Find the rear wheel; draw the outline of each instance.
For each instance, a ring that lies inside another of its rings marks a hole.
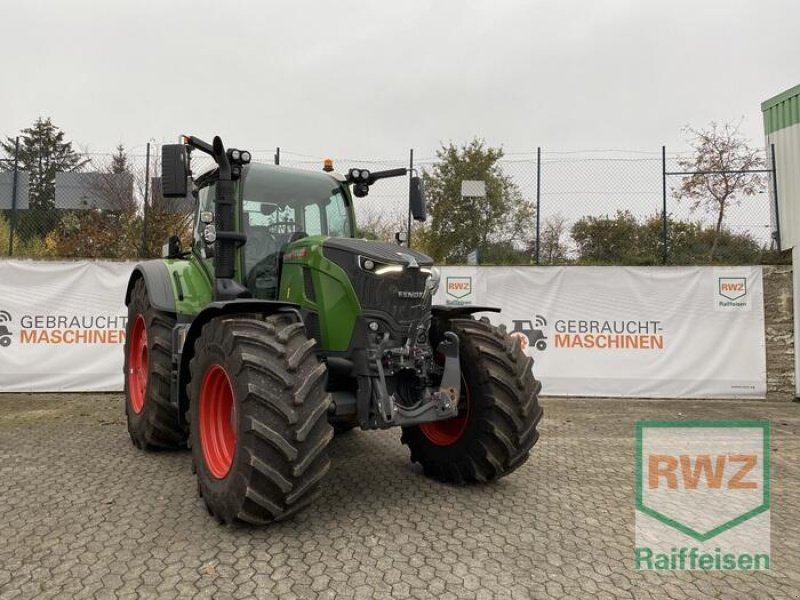
[[[524,463],[538,438],[537,425],[543,414],[537,400],[541,385],[532,375],[532,360],[523,353],[518,342],[483,320],[459,319],[450,321],[449,328],[459,336],[462,377],[458,416],[448,420],[403,428],[402,441],[409,446],[412,461],[420,463],[426,475],[442,481],[460,483],[493,480],[508,474]]]
[[[191,446],[199,490],[210,513],[223,524],[239,520],[259,525],[285,518],[308,506],[318,493],[320,481],[329,468],[327,446],[334,434],[326,418],[331,396],[324,390],[326,369],[315,356],[315,342],[306,337],[303,324],[286,315],[274,315],[263,321],[243,317],[213,319],[204,326],[195,346],[195,354],[190,363],[191,379],[189,385]]]
[[[172,315],[155,309],[151,306],[144,279],[138,279],[134,285],[130,299],[124,352],[125,358],[125,388],[127,427],[133,444],[142,449],[167,448],[178,448],[185,444],[186,434],[178,419],[177,407],[170,402],[170,384],[172,369],[171,333],[176,321]]]

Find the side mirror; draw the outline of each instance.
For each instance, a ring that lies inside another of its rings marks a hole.
[[[189,175],[187,146],[181,144],[170,144],[162,146],[162,160],[161,167],[162,171],[161,182],[161,189],[162,195],[166,198],[186,198],[188,191],[188,181]]]
[[[423,182],[421,178],[417,176],[411,178],[410,184],[409,205],[413,218],[418,221],[425,221],[427,216],[426,211],[426,201],[423,186]]]
[[[162,258],[167,258],[171,259],[180,258],[183,256],[180,240],[178,236],[170,236],[166,244],[162,245]]]

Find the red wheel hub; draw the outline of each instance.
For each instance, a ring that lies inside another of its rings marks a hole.
[[[144,406],[149,370],[149,358],[147,332],[144,316],[140,314],[136,318],[128,348],[128,387],[131,407],[135,414],[140,414]]]
[[[206,465],[212,476],[218,479],[224,478],[230,470],[236,449],[236,417],[233,386],[225,369],[220,364],[213,364],[207,369],[201,384],[199,398],[199,427],[200,441]]]
[[[459,412],[458,416],[446,420],[428,423],[419,425],[419,429],[430,442],[438,446],[449,446],[455,444],[463,435],[467,428],[470,414],[470,399],[469,390],[462,376],[461,387],[461,396],[459,402]]]

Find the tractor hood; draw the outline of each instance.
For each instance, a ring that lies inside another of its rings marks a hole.
[[[405,268],[428,267],[433,266],[433,259],[423,253],[395,244],[348,238],[328,238],[323,245],[324,253],[331,258],[336,255],[349,254],[356,260],[361,257],[383,265],[399,265]]]

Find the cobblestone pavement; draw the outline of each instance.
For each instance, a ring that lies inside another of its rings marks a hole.
[[[132,446],[124,429],[121,395],[0,395],[0,598],[83,597],[348,598],[799,598],[800,590],[800,405],[751,402],[546,399],[542,436],[530,462],[509,477],[489,486],[454,487],[429,481],[409,461],[397,431],[348,433],[332,442],[333,463],[318,503],[291,521],[267,528],[222,527],[209,517],[197,495],[188,452],[142,453]],[[641,419],[747,419],[769,418],[773,428],[772,571],[756,573],[640,573],[633,569],[634,495],[634,422]]]

